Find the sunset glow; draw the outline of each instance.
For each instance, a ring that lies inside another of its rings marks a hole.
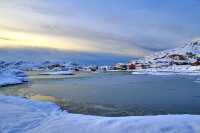
[[[185,10],[180,11],[181,9],[191,7],[198,5],[197,1],[188,2],[184,0],[183,4],[189,7],[185,7],[179,4],[175,9],[172,5],[175,5],[174,1],[170,1],[165,3],[161,3],[154,0],[148,7],[145,0],[138,2],[129,1],[123,2],[109,1],[105,6],[104,2],[85,3],[85,1],[79,0],[77,2],[60,0],[60,3],[52,0],[43,1],[45,0],[32,0],[28,1],[24,0],[16,1],[18,0],[3,0],[0,4],[0,17],[2,18],[0,22],[0,47],[8,47],[13,48],[29,47],[50,48],[62,50],[95,53],[104,53],[136,57],[144,56],[154,51],[177,47],[178,44],[182,44],[195,38],[199,38],[198,33],[199,31],[195,28],[198,24],[196,19],[200,18],[198,14],[191,15]],[[196,12],[195,7],[189,13]],[[183,16],[186,18],[185,21],[180,21]],[[152,8],[155,6],[164,7],[162,8]],[[173,24],[168,20],[173,20]],[[104,11],[100,10],[104,7]],[[163,10],[168,7],[170,9]],[[173,11],[173,15],[171,14],[171,10]]]

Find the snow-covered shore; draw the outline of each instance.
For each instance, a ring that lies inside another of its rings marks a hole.
[[[69,70],[67,71],[52,71],[54,72],[50,71],[48,72],[43,72],[39,74],[41,75],[74,75],[74,71],[73,70]]]
[[[59,107],[53,103],[33,101],[26,99],[17,97],[9,96],[4,96],[0,95],[0,133],[61,133],[65,132],[70,133],[167,133],[200,133],[200,115],[170,115],[148,116],[140,116],[118,117],[105,117],[85,115],[78,114],[74,114],[63,111],[61,111]],[[18,70],[10,70],[8,71],[2,71],[0,74],[0,86],[22,83],[27,80],[23,72]],[[152,73],[155,70],[151,70]]]
[[[187,65],[183,66],[172,66],[160,68],[155,68],[141,69],[132,71],[133,76],[135,74],[139,75],[137,74],[154,75],[183,75],[196,76],[200,76],[200,67],[198,66],[192,66]]]
[[[0,72],[0,86],[3,86],[16,84],[20,84],[26,81],[27,81],[26,76],[23,71],[12,69],[14,70],[5,70]]]
[[[158,74],[158,75],[163,74],[171,74],[190,75],[200,75],[200,41],[198,40],[197,40],[180,47],[174,49],[161,51],[160,52],[156,52],[150,55],[140,59],[131,61],[128,63],[134,66],[136,71],[139,70],[137,73],[140,74],[140,73],[151,74],[155,75]]]
[[[57,105],[51,103],[37,102],[15,97],[5,96],[0,96],[0,132],[3,133],[61,133],[65,132],[74,133],[133,133],[160,133],[164,132],[171,133],[196,133],[200,132],[200,116],[196,115],[177,115],[143,116],[119,117],[104,117],[92,116],[77,114],[73,114],[61,111]]]

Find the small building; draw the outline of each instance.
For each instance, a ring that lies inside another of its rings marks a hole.
[[[199,58],[194,62],[191,64],[194,66],[199,66],[200,64],[200,58]]]
[[[147,69],[151,67],[149,64],[142,64],[141,67],[143,69]]]
[[[90,71],[94,72],[98,70],[98,66],[94,65],[91,65],[83,68],[85,69],[83,70]]]
[[[131,70],[136,69],[136,67],[135,63],[129,62],[128,65],[128,69]]]
[[[122,63],[118,63],[113,67],[117,70],[127,70],[128,66],[127,68],[127,64]]]
[[[61,69],[65,67],[64,65],[58,64],[52,64],[48,66],[48,69],[52,70],[53,69]]]
[[[110,66],[101,66],[100,65],[99,70],[104,71],[112,70],[113,68]]]
[[[172,61],[171,60],[170,65],[187,65],[191,64],[187,61],[181,60],[174,60],[176,61]]]

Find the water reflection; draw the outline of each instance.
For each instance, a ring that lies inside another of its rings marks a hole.
[[[200,114],[200,88],[200,83],[193,82],[200,77],[196,76],[162,76],[140,75],[132,75],[129,73],[100,73],[96,74],[92,73],[81,73],[74,76],[54,76],[52,79],[52,76],[40,76],[36,74],[32,74],[29,78],[30,82],[20,85],[5,87],[0,88],[0,94],[21,96],[29,98],[35,100],[50,101],[60,105],[63,110],[67,110],[69,112],[87,114],[107,116],[117,116],[140,115],[172,114]]]

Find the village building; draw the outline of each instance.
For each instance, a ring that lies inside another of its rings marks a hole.
[[[136,67],[135,63],[131,62],[129,62],[128,65],[128,69],[131,70],[136,69]]]
[[[114,67],[115,70],[127,70],[128,68],[126,64],[122,63],[117,63]]]
[[[198,59],[196,61],[191,64],[194,66],[199,66],[200,64],[200,58],[196,58]]]

